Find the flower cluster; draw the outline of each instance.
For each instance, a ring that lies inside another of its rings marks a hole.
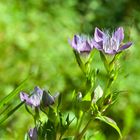
[[[30,95],[24,92],[20,92],[20,98],[23,104],[25,103],[26,110],[33,116],[35,124],[33,128],[29,129],[27,136],[30,140],[47,139],[55,140],[57,139],[62,140],[71,138],[77,140],[81,140],[84,136],[88,139],[92,136],[85,133],[90,129],[94,128],[90,128],[90,124],[94,119],[99,120],[113,127],[118,133],[121,139],[122,135],[121,132],[115,121],[113,120],[105,114],[106,110],[115,102],[119,91],[114,92],[112,86],[116,80],[118,75],[119,69],[117,63],[119,59],[120,52],[130,47],[133,44],[130,42],[123,44],[124,36],[124,31],[122,27],[120,27],[111,34],[107,31],[104,32],[96,27],[93,38],[88,37],[84,35],[78,36],[80,35],[74,35],[73,39],[69,42],[74,50],[75,57],[79,66],[84,74],[86,81],[85,88],[82,92],[78,92],[74,89],[72,96],[68,96],[69,100],[72,105],[70,104],[68,114],[64,112],[66,103],[63,99],[65,95],[63,97],[62,94],[59,98],[56,106],[51,106],[55,103],[56,99],[59,95],[59,92],[52,96],[49,91],[44,90],[36,86]],[[94,53],[93,49],[96,49],[100,51],[100,56],[104,66],[106,69],[106,73],[99,73],[100,69],[95,68],[92,64],[93,60]],[[65,132],[71,131],[72,128],[69,129],[70,124],[72,123],[75,118],[76,122],[77,122],[73,128],[76,128],[73,136],[69,137]],[[90,54],[86,58],[86,60],[79,56],[84,53]],[[109,58],[108,55],[113,55]],[[42,111],[44,113],[39,113]]]
[[[72,41],[69,41],[71,45],[73,48],[74,49],[80,53],[85,52],[90,52],[93,48],[91,42],[92,40],[85,35],[80,35],[82,36],[76,35],[74,35],[74,37]]]
[[[20,92],[20,98],[23,103],[24,101],[26,105],[28,105],[34,109],[35,113],[35,115],[33,115],[36,122],[37,119],[36,116],[39,116],[39,107],[42,111],[43,108],[49,107],[49,106],[54,104],[56,99],[59,95],[59,93],[57,93],[53,96],[51,95],[49,91],[42,90],[42,89],[37,86],[36,86],[33,91],[32,91],[30,95],[24,92]],[[38,130],[36,126],[33,128],[29,129],[28,134],[29,139],[32,140],[37,140],[38,138]]]
[[[113,55],[118,53],[128,48],[132,45],[132,42],[127,42],[129,43],[122,44],[122,42],[124,39],[124,31],[122,27],[120,27],[114,32],[113,32],[111,36],[108,31],[104,32],[99,29],[97,27],[95,28],[94,37],[91,39],[90,40],[87,36],[83,36],[75,35],[73,39],[70,43],[73,49],[80,53],[85,52],[89,52],[93,49],[95,48],[100,51],[105,52],[103,53]]]
[[[31,96],[28,96],[30,95],[23,92],[20,92],[20,97],[21,101],[25,101],[27,105],[28,105],[32,107],[39,107],[42,99],[43,92],[44,91],[39,88],[39,87],[35,87],[33,93],[32,91]]]
[[[29,94],[22,92],[20,92],[20,97],[21,101],[25,101],[26,104],[32,107],[40,107],[40,106],[42,102],[43,106],[47,107],[48,106],[54,104],[56,97],[60,94],[58,93],[53,96],[50,95],[49,91],[47,91],[43,90],[38,87],[35,87],[33,92],[32,92],[30,96]]]

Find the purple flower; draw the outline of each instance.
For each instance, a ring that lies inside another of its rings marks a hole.
[[[21,101],[25,101],[26,103],[27,104],[31,106],[32,107],[39,107],[42,99],[43,92],[44,91],[39,88],[39,87],[35,87],[33,92],[32,93],[30,97],[28,94],[27,94],[23,92],[20,92],[20,97]]]
[[[73,39],[71,40],[73,41],[69,41],[69,42],[73,49],[77,51],[78,53],[82,53],[86,52],[89,53],[93,48],[91,42],[91,41],[88,37],[84,35],[80,36],[78,35],[74,35]]]
[[[35,127],[36,128],[31,128],[28,133],[30,140],[37,140],[37,128]]]
[[[128,42],[128,43],[122,45],[122,42],[124,38],[124,31],[122,27],[119,27],[112,35],[112,37],[108,32],[104,32],[99,29],[96,26],[94,34],[94,39],[92,41],[93,46],[97,49],[104,52],[104,53],[113,55],[122,51],[125,49],[129,48],[132,44],[132,42]]]
[[[56,93],[54,96],[50,95],[49,91],[45,91],[44,89],[42,99],[43,106],[45,106],[46,107],[51,105],[55,103],[55,99],[59,96],[59,93]]]

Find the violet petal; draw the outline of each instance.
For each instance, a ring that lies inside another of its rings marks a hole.
[[[95,29],[94,36],[95,41],[98,42],[102,40],[103,38],[103,34],[104,34],[101,30],[96,27]]]
[[[36,128],[31,128],[28,133],[30,140],[37,140],[37,128],[35,127]]]
[[[91,47],[87,41],[81,44],[82,46],[79,50],[79,52],[90,52],[91,51]]]
[[[121,51],[128,48],[132,45],[132,42],[129,42],[120,47],[118,51]]]
[[[50,105],[54,104],[55,100],[54,97],[49,94],[49,91],[45,91],[44,89],[43,93],[42,100],[44,106],[46,107]]]
[[[33,92],[32,93],[30,97],[28,94],[27,94],[23,92],[20,92],[20,97],[21,101],[25,101],[28,106],[29,104],[32,108],[32,106],[36,107],[40,106],[40,103],[42,98],[43,92],[39,87],[35,87]]]
[[[29,98],[29,95],[23,92],[20,92],[20,97],[21,101],[25,101],[27,103],[25,104],[31,105],[32,105],[32,104]]]
[[[77,45],[79,40],[79,36],[76,35],[75,34],[71,44],[74,49],[77,49]]]
[[[73,49],[74,49],[79,53],[86,52],[90,52],[92,48],[91,45],[91,41],[87,36],[81,35],[83,36],[75,35],[74,36],[72,42],[70,42],[71,45]]]
[[[113,55],[117,53],[117,51],[115,50],[108,50],[104,52],[111,55]]]
[[[103,44],[102,46],[103,42],[102,41],[98,42],[97,43],[94,39],[92,42],[93,47],[94,47],[99,50],[102,50],[103,48]]]
[[[114,38],[119,41],[120,44],[123,40],[124,38],[124,32],[123,27],[119,27],[115,32],[113,36],[113,38]]]
[[[36,92],[36,94],[41,95],[43,94],[43,90],[41,89],[37,86],[34,88],[34,92]]]

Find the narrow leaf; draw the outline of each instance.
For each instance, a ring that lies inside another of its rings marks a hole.
[[[85,67],[82,61],[78,52],[74,50],[74,52],[77,62],[83,73],[85,73]]]
[[[0,108],[4,106],[5,105],[10,101],[21,91],[24,86],[24,85],[28,79],[29,78],[26,79],[14,90],[4,98],[0,101]]]
[[[90,53],[88,61],[88,63],[91,63],[95,52],[93,49]]]
[[[24,140],[30,140],[28,138],[28,134],[26,133],[24,137]]]
[[[99,115],[95,118],[102,121],[113,127],[118,133],[121,138],[122,138],[122,135],[120,130],[115,121],[108,117]]]
[[[85,112],[89,110],[91,103],[91,101],[89,101],[83,100],[85,101],[81,101],[79,105],[80,105],[80,109]]]
[[[73,140],[73,137],[65,137],[67,138],[63,138],[62,140]]]
[[[7,119],[20,107],[25,103],[23,102],[20,103],[6,114],[0,118],[0,124],[1,124]]]
[[[92,101],[95,103],[103,96],[103,91],[101,87],[100,86],[99,84],[94,91],[94,96]]]
[[[100,51],[100,56],[102,60],[107,71],[108,73],[109,71],[109,65],[107,60],[104,54],[102,54],[104,53]]]

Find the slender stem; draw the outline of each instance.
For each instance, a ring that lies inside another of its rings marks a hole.
[[[59,140],[61,140],[63,135],[62,133],[59,138]]]
[[[81,139],[85,133],[92,119],[90,119],[85,126],[81,132],[77,135],[76,135],[74,139],[77,140],[81,140]]]
[[[114,80],[112,78],[110,74],[109,74],[106,86],[104,92],[105,98],[108,94],[108,92],[110,87]]]
[[[85,115],[85,113],[83,113],[81,118],[80,119],[79,124],[78,122],[77,130],[76,134],[79,133],[80,128],[84,117]]]

